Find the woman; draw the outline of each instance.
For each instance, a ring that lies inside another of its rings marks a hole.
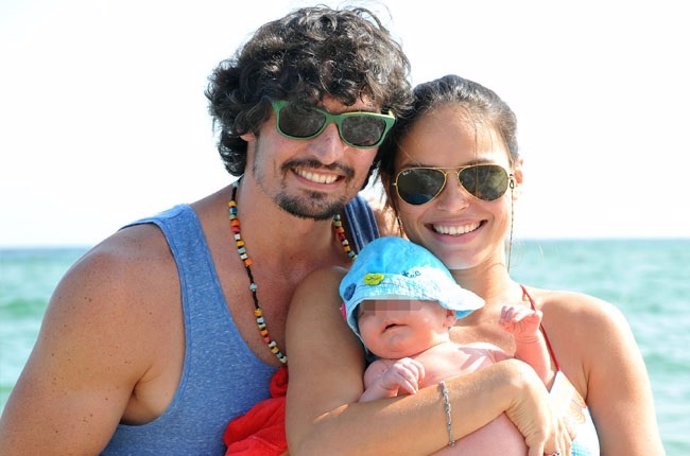
[[[650,386],[643,361],[625,318],[612,305],[586,295],[521,286],[510,278],[508,268],[512,230],[513,205],[523,182],[522,162],[517,153],[515,116],[506,104],[489,89],[456,76],[448,76],[416,87],[413,112],[399,120],[389,141],[383,148],[380,175],[406,237],[430,250],[446,264],[459,284],[484,298],[486,305],[458,322],[451,334],[457,343],[484,341],[514,353],[513,341],[497,325],[501,307],[506,304],[534,307],[543,313],[543,331],[552,348],[552,361],[560,386],[572,384],[586,403],[596,428],[602,455],[662,455]],[[288,324],[291,381],[288,395],[287,428],[291,450],[298,454],[323,447],[346,454],[432,454],[458,438],[463,437],[505,412],[526,438],[530,456],[568,450],[560,437],[554,437],[548,424],[551,408],[535,409],[532,399],[547,404],[547,393],[535,375],[512,359],[447,382],[451,412],[444,421],[443,401],[433,386],[401,399],[355,404],[361,392],[361,376],[364,365],[361,350],[338,314],[337,284],[343,273],[334,270],[315,273],[295,295]],[[587,454],[597,454],[597,442],[584,426],[573,444]],[[517,400],[522,408],[514,409]]]

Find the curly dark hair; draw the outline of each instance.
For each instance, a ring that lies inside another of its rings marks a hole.
[[[214,127],[219,130],[218,149],[227,171],[234,176],[243,175],[246,166],[247,143],[239,136],[249,132],[257,134],[262,123],[270,116],[271,100],[283,99],[316,105],[328,94],[349,107],[364,96],[384,110],[397,114],[406,109],[411,101],[411,89],[409,81],[410,64],[400,46],[372,12],[361,7],[337,10],[321,5],[296,10],[284,17],[261,26],[247,43],[232,57],[221,62],[211,75],[205,94],[209,101],[209,111],[214,119]],[[379,162],[377,156],[371,169]]]
[[[379,177],[390,196],[391,185],[393,178],[396,153],[400,144],[415,124],[425,113],[446,105],[457,105],[463,107],[471,118],[479,122],[484,122],[491,126],[502,139],[508,150],[511,165],[519,158],[517,138],[517,119],[510,107],[496,93],[480,84],[456,75],[447,75],[442,77],[416,86],[414,90],[414,100],[411,108],[398,117],[396,123],[379,149],[378,155],[380,160]]]

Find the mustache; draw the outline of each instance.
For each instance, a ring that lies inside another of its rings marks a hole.
[[[282,165],[282,170],[285,171],[295,167],[308,167],[317,170],[319,169],[338,172],[350,180],[354,175],[354,171],[351,167],[338,163],[333,163],[326,166],[317,160],[313,159],[300,159],[302,160],[295,159],[287,162]]]

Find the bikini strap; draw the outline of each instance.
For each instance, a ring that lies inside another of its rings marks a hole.
[[[556,371],[560,371],[560,367],[556,358],[549,339],[542,322],[540,325],[540,329],[543,335],[550,355],[554,365]],[[526,297],[529,300],[532,310],[536,310],[533,299],[524,286],[520,284],[523,293],[522,297],[523,301]]]

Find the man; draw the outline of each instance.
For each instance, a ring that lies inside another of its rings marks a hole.
[[[377,147],[410,97],[408,60],[375,16],[364,9],[337,10],[319,7],[301,9],[261,27],[235,57],[222,62],[213,74],[207,92],[214,121],[219,130],[219,150],[228,171],[240,180],[189,206],[184,205],[124,228],[91,250],[67,273],[52,296],[36,346],[7,404],[0,425],[0,455],[58,454],[223,455],[222,433],[229,420],[268,396],[268,379],[285,360],[284,325],[293,288],[309,273],[324,266],[349,264],[352,250],[378,235],[368,206],[354,196],[365,184],[376,158]]]

